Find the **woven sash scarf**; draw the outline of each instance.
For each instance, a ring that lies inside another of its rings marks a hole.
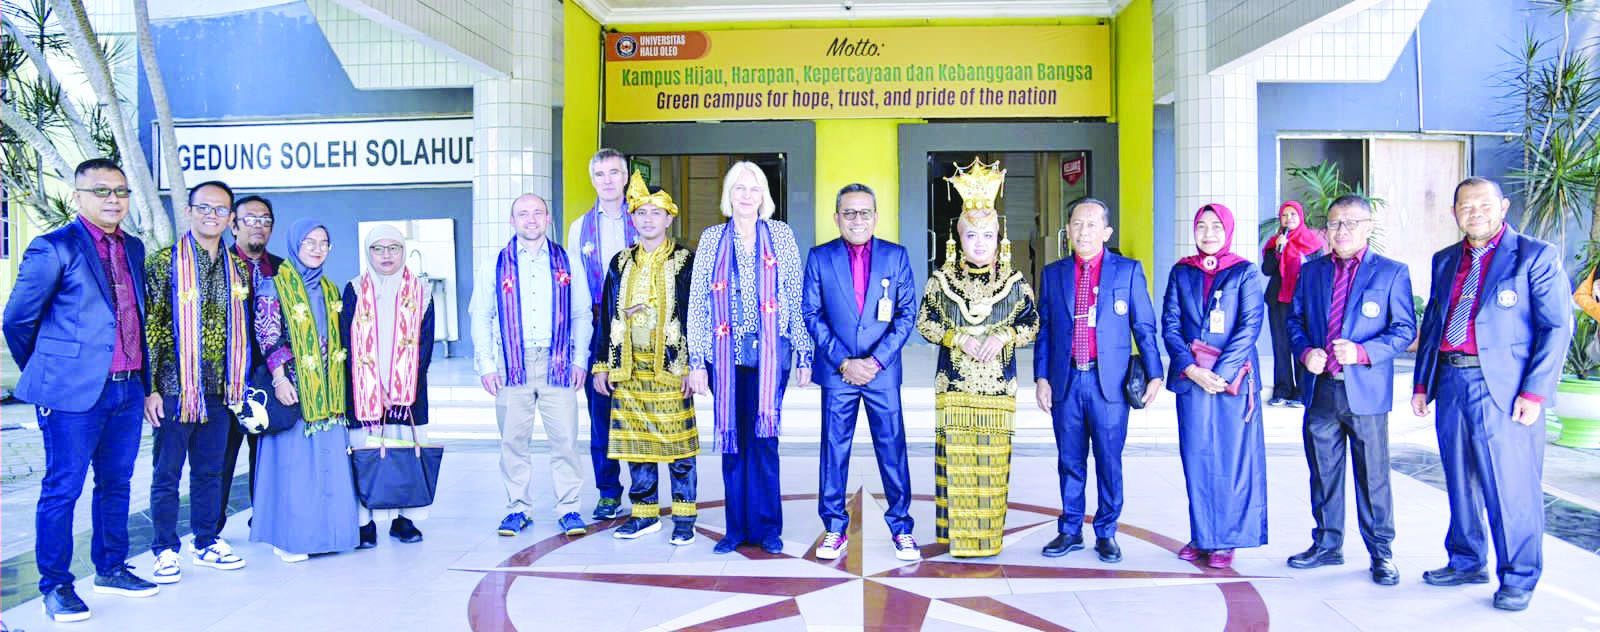
[[[308,436],[317,431],[341,425],[346,414],[345,381],[345,365],[347,353],[342,344],[336,315],[341,309],[341,300],[338,291],[330,280],[323,278],[320,284],[327,314],[326,320],[327,354],[323,354],[304,281],[293,266],[280,266],[278,273],[273,279],[284,315],[295,363],[298,397]]]
[[[191,232],[187,233],[175,247],[172,258],[173,322],[181,389],[179,419],[181,423],[203,423],[208,420],[203,398],[202,355],[203,349],[201,315],[202,299],[199,284],[199,248]],[[248,279],[236,269],[237,259],[225,248],[221,254],[225,286],[229,287],[226,314],[225,362],[226,367],[225,399],[229,405],[236,405],[243,401],[247,376],[251,359],[248,330],[249,320],[244,307],[249,295]]]
[[[420,336],[424,294],[422,284],[406,269],[402,269],[401,287],[393,307],[396,311],[388,388],[385,389],[379,374],[376,285],[369,274],[361,276],[351,335],[351,344],[355,359],[353,380],[355,416],[365,427],[381,424],[387,404],[389,417],[402,421],[409,418],[410,406],[415,402],[417,390]]]
[[[736,426],[733,421],[734,403],[735,344],[734,315],[739,308],[732,303],[733,284],[737,283],[737,258],[733,222],[728,221],[721,232],[711,283],[711,307],[714,330],[713,349],[713,364],[715,368],[714,401],[714,426],[718,449],[725,454],[738,453]],[[762,438],[778,437],[779,431],[779,411],[775,402],[781,360],[776,357],[778,348],[777,260],[773,250],[771,228],[763,221],[757,221],[756,227],[759,363],[758,370],[759,382],[756,436]]]

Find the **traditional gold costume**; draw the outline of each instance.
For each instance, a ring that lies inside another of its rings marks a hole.
[[[688,372],[685,328],[693,254],[669,237],[652,251],[636,244],[621,251],[609,264],[601,305],[604,310],[596,336],[604,352],[595,358],[593,373],[608,373],[613,389],[608,451],[609,458],[628,462],[633,481],[633,518],[654,518],[660,514],[655,497],[656,463],[669,463],[673,481],[673,516],[691,521],[696,514],[693,466],[699,446],[692,401],[683,394],[683,381]],[[653,205],[676,217],[678,209],[666,192],[649,193],[638,172],[633,173],[627,193],[631,210]],[[640,489],[646,480],[649,489]]]
[[[976,159],[947,180],[963,197],[962,221],[977,228],[995,227],[1001,238],[996,262],[979,267],[958,254],[955,235],[948,240],[945,264],[931,275],[924,291],[917,326],[924,338],[941,346],[935,382],[936,414],[936,536],[939,543],[948,543],[952,556],[985,556],[1000,553],[1004,529],[1016,395],[1015,349],[1032,343],[1040,327],[1034,296],[1021,274],[1011,268],[1009,240],[1005,238],[994,202],[1002,187],[1005,171]],[[982,340],[995,335],[1006,341],[995,359],[983,363],[961,348],[968,339]]]

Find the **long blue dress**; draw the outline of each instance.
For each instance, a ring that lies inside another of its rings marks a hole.
[[[288,553],[305,554],[352,550],[359,544],[358,508],[347,450],[349,437],[343,423],[307,435],[303,417],[289,429],[262,437],[259,446],[250,541],[268,543]],[[268,364],[283,361],[287,377],[298,387],[290,341],[272,278],[264,278],[257,286],[257,335]],[[326,326],[328,314],[322,291],[315,289],[307,292],[323,352],[321,357],[327,358]],[[299,405],[287,408],[298,416]]]
[[[1200,269],[1180,263],[1172,269],[1163,305],[1161,337],[1172,359],[1167,380],[1168,389],[1177,394],[1180,451],[1188,498],[1192,542],[1203,551],[1261,546],[1267,544],[1267,495],[1260,390],[1259,363],[1255,345],[1263,323],[1264,303],[1259,270],[1255,264],[1241,263],[1217,272],[1209,296],[1204,291],[1206,275]],[[1251,367],[1237,395],[1209,394],[1182,374],[1194,361],[1189,342],[1198,339],[1222,351],[1213,371],[1231,383],[1247,364]],[[1219,307],[1225,315],[1221,334],[1209,333],[1209,312]]]

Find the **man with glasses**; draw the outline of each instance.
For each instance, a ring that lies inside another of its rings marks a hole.
[[[1370,556],[1370,578],[1379,585],[1395,585],[1399,578],[1391,547],[1394,536],[1387,417],[1393,406],[1394,358],[1405,350],[1417,333],[1408,266],[1368,250],[1373,224],[1371,204],[1362,196],[1344,195],[1330,203],[1327,226],[1333,253],[1304,264],[1297,283],[1286,328],[1292,350],[1304,368],[1301,396],[1305,409],[1303,429],[1305,451],[1310,473],[1311,507],[1315,523],[1310,548],[1287,559],[1288,566],[1301,570],[1343,563],[1346,444],[1354,464],[1357,510],[1361,535]]]
[[[146,334],[153,386],[145,402],[145,418],[153,427],[153,468],[150,497],[154,537],[151,549],[155,559],[152,581],[168,585],[182,579],[180,552],[182,547],[176,530],[179,511],[179,483],[186,459],[190,470],[190,516],[195,564],[223,570],[236,570],[246,565],[217,534],[224,456],[231,427],[238,425],[230,406],[239,406],[244,398],[251,351],[249,303],[251,275],[243,263],[221,240],[233,216],[233,192],[223,181],[207,181],[190,189],[186,211],[191,229],[172,246],[156,252],[145,264],[150,291],[157,298],[147,303]]]
[[[1051,416],[1058,452],[1058,471],[1062,510],[1057,523],[1058,534],[1041,551],[1045,557],[1059,557],[1084,547],[1082,532],[1086,508],[1087,460],[1091,450],[1095,458],[1098,506],[1093,518],[1096,557],[1104,563],[1120,563],[1123,554],[1115,538],[1123,502],[1122,454],[1126,438],[1130,405],[1147,406],[1157,397],[1164,382],[1157,335],[1156,317],[1140,262],[1105,251],[1105,244],[1113,233],[1107,203],[1093,198],[1081,198],[1068,205],[1068,235],[1073,253],[1046,266],[1041,276],[1039,295],[1040,328],[1034,358],[1037,405]],[[1147,380],[1141,401],[1129,402],[1123,387],[1131,363],[1135,344]]]
[[[16,397],[35,406],[47,458],[35,516],[35,552],[46,614],[56,622],[85,620],[91,613],[72,587],[73,512],[90,468],[94,469],[91,558],[96,571],[94,590],[98,593],[144,598],[156,594],[159,587],[130,573],[125,563],[128,552],[127,526],[131,477],[141,437],[141,407],[146,391],[146,355],[143,348],[144,250],[142,242],[119,228],[130,205],[126,176],[115,162],[101,158],[80,162],[73,175],[77,220],[33,240],[25,253],[3,315],[3,334],[20,371]]]
[[[823,431],[820,463],[818,508],[826,532],[816,551],[818,559],[835,560],[847,551],[849,520],[845,502],[848,467],[859,407],[864,403],[888,506],[885,514],[897,558],[908,561],[921,559],[908,509],[912,497],[900,392],[902,348],[914,330],[918,298],[906,249],[873,236],[877,221],[875,194],[864,184],[848,184],[837,193],[835,218],[841,237],[811,250],[804,269],[802,314],[815,343],[816,381],[822,388]]]
[[[595,319],[592,329],[599,330],[601,294],[607,269],[618,252],[634,245],[638,238],[625,195],[628,175],[625,157],[614,149],[602,148],[589,160],[589,171],[597,199],[593,207],[570,225],[565,243],[581,262],[590,293],[591,311]],[[600,497],[591,518],[597,520],[608,520],[622,515],[621,497],[623,490],[620,480],[621,466],[617,460],[608,458],[609,433],[612,404],[611,398],[586,381],[585,388],[591,431],[590,451],[595,480]]]
[[[266,247],[273,230],[275,219],[270,201],[263,197],[252,195],[241,198],[235,203],[232,230],[234,238],[232,253],[241,260],[249,271],[251,296],[245,305],[250,321],[254,322],[256,307],[254,289],[260,280],[274,276],[283,259],[266,251]],[[241,446],[247,442],[249,449],[249,491],[253,499],[256,476],[256,457],[260,435],[247,433],[240,424],[231,424],[227,444],[223,453],[220,501],[221,505],[216,531],[219,535],[225,526],[232,482]],[[271,393],[271,374],[257,344],[255,331],[252,326],[247,332],[250,338],[251,360],[247,388]]]
[[[1424,583],[1440,586],[1487,583],[1487,545],[1482,518],[1487,508],[1500,585],[1492,600],[1495,608],[1514,611],[1526,609],[1541,574],[1545,515],[1541,483],[1545,432],[1543,402],[1555,394],[1573,329],[1572,288],[1561,263],[1561,250],[1550,243],[1519,233],[1503,222],[1510,204],[1495,181],[1472,176],[1458,184],[1453,197],[1455,219],[1465,239],[1436,253],[1432,260],[1432,290],[1423,319],[1414,377],[1413,413],[1426,417],[1432,400],[1440,402],[1435,422],[1450,508],[1450,522],[1444,543],[1450,559],[1446,567],[1424,572]]]

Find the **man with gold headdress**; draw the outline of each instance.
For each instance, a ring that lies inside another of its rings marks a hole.
[[[619,539],[634,539],[661,529],[658,495],[658,464],[667,464],[671,481],[673,528],[670,542],[678,546],[693,542],[696,511],[696,456],[699,446],[688,376],[685,328],[693,254],[666,234],[678,212],[669,194],[656,187],[647,188],[638,171],[634,171],[627,189],[628,208],[638,235],[637,243],[620,251],[611,261],[605,278],[592,357],[593,389],[611,399],[608,457],[628,464],[631,481],[629,493],[633,507],[630,519],[613,533]]]
[[[923,295],[917,328],[926,339],[941,346],[935,380],[936,416],[935,467],[937,542],[948,543],[951,556],[988,556],[1000,553],[1006,512],[1016,388],[1015,349],[1032,343],[1040,328],[1033,292],[1011,265],[1010,248],[994,204],[1006,175],[997,162],[988,165],[977,159],[946,179],[963,197],[963,210],[955,226],[961,247],[958,255],[956,236],[947,241],[944,265],[930,276]]]

